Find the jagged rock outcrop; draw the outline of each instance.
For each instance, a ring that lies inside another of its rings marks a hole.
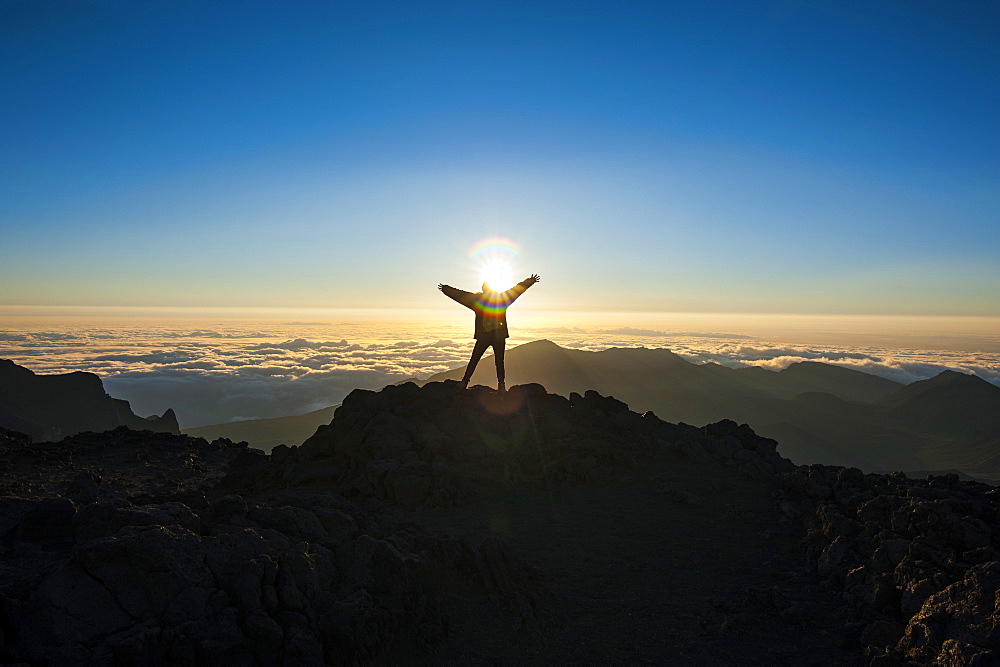
[[[102,432],[122,425],[133,429],[178,434],[179,429],[175,413],[170,408],[161,416],[141,417],[133,413],[128,401],[112,398],[105,392],[101,378],[92,373],[78,372],[54,375],[39,375],[6,359],[0,359],[0,426],[27,434],[36,440],[56,440],[85,431]]]
[[[433,586],[451,585],[486,599],[494,595],[508,604],[512,631],[537,628],[539,612],[530,572],[493,539],[478,544],[456,539],[433,538],[401,528],[372,508],[367,509],[333,493],[273,492],[266,499],[227,494],[215,486],[232,468],[257,457],[246,452],[246,444],[132,431],[122,428],[103,434],[85,433],[55,444],[13,439],[1,443],[0,557],[0,662],[42,664],[338,664],[379,661],[410,655],[439,640],[447,630],[447,618],[439,611]]]
[[[327,425],[299,448],[277,447],[269,457],[240,443],[128,430],[82,433],[58,442],[34,442],[22,433],[0,432],[0,662],[40,664],[327,664],[412,661],[426,655],[459,659],[468,649],[450,635],[457,615],[484,614],[489,636],[507,641],[509,656],[531,655],[539,662],[559,654],[559,609],[577,609],[562,596],[577,572],[560,572],[560,595],[498,532],[455,537],[413,517],[471,511],[491,494],[592,494],[620,488],[639,505],[621,504],[611,513],[658,504],[659,523],[641,519],[609,547],[623,578],[642,564],[629,562],[629,538],[649,549],[648,532],[677,530],[666,518],[683,519],[688,533],[704,520],[719,522],[723,534],[769,526],[749,554],[738,541],[718,567],[758,572],[758,581],[737,578],[742,595],[726,595],[710,605],[688,590],[690,610],[655,607],[698,622],[675,633],[721,638],[766,657],[769,636],[756,637],[750,629],[797,632],[822,646],[824,635],[838,635],[838,655],[858,655],[861,644],[872,664],[993,664],[1000,652],[997,603],[1000,584],[1000,490],[951,476],[915,480],[830,466],[795,467],[779,455],[774,442],[728,419],[699,428],[634,413],[621,401],[592,392],[567,398],[549,394],[539,385],[518,386],[503,394],[482,387],[460,393],[448,382],[352,392]],[[777,524],[792,537],[787,553],[775,547]],[[818,577],[793,547],[800,536]],[[615,570],[590,563],[587,571],[613,578]],[[542,646],[543,654],[520,653],[524,646]],[[781,570],[768,572],[765,550]]]
[[[641,415],[629,410],[626,404],[593,391],[565,397],[548,393],[539,384],[518,385],[503,393],[480,387],[456,393],[457,383],[449,381],[418,386],[411,383],[386,387],[379,392],[354,390],[337,410],[333,421],[296,449],[279,448],[272,454],[282,462],[281,484],[293,485],[321,482],[332,485],[347,496],[377,496],[408,505],[445,505],[457,503],[473,494],[513,484],[541,484],[551,488],[583,482],[609,483],[647,458],[665,453],[680,457],[744,466],[762,475],[794,467],[776,453],[776,442],[756,435],[748,426],[724,421],[701,428],[664,422],[650,412]]]
[[[866,611],[869,621],[862,638],[873,664],[995,664],[1000,661],[1000,555],[1000,491],[983,483],[960,481],[955,474],[912,481],[903,475],[866,475],[856,469],[815,465],[784,474],[784,511],[796,515],[805,507],[810,520],[806,540],[808,555],[815,560],[818,572]]]

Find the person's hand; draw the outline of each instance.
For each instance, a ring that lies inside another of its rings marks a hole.
[[[536,283],[540,281],[540,276],[537,274],[532,274],[529,279],[530,280],[532,281],[532,284]]]
[[[444,284],[438,284],[438,289],[442,291],[443,291],[445,286]]]

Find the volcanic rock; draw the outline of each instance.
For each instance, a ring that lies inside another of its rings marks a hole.
[[[763,476],[794,467],[777,453],[775,441],[757,436],[750,428],[727,420],[701,428],[665,423],[650,413],[638,416],[624,402],[590,391],[565,397],[548,393],[539,384],[520,385],[499,393],[480,386],[464,392],[456,392],[456,382],[441,382],[418,387],[411,383],[387,387],[379,392],[355,390],[336,411],[332,422],[283,459],[282,484],[294,485],[324,482],[349,497],[373,495],[407,505],[446,505],[462,502],[474,494],[518,484],[551,488],[587,482],[608,483],[637,467],[641,461],[662,452],[679,457],[750,468]]]
[[[0,442],[0,662],[37,664],[313,664],[428,662],[687,662],[707,664],[833,662],[989,664],[998,656],[996,592],[1000,585],[998,491],[951,476],[916,480],[831,466],[796,467],[780,456],[775,442],[727,419],[701,428],[634,413],[621,401],[592,392],[565,398],[528,384],[501,394],[481,387],[459,392],[453,382],[352,392],[332,419],[301,447],[277,448],[270,457],[238,443],[117,428],[44,443],[2,432]]]
[[[783,481],[788,497],[817,501],[807,537],[808,553],[816,560],[818,572],[859,606],[871,621],[861,638],[872,661],[956,664],[988,664],[1000,661],[1000,636],[996,591],[1000,590],[1000,510],[996,489],[983,483],[960,481],[956,475],[911,480],[902,475],[865,475],[856,470],[812,465],[785,474]],[[809,493],[816,488],[829,489],[828,494]]]

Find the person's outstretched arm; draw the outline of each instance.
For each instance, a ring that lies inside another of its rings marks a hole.
[[[445,295],[466,307],[472,308],[475,300],[475,295],[471,293],[443,284],[439,284],[438,289],[442,291]]]
[[[509,304],[515,300],[532,285],[540,281],[540,277],[536,274],[532,274],[530,277],[522,281],[510,289],[503,293],[504,300]]]

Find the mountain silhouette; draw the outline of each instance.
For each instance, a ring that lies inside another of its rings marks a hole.
[[[508,350],[506,365],[512,383],[538,382],[563,395],[591,388],[618,397],[637,410],[649,410],[672,422],[703,424],[725,419],[746,422],[760,434],[778,440],[781,453],[799,464],[818,463],[853,466],[869,471],[919,471],[956,469],[982,479],[1000,480],[1000,462],[994,460],[988,435],[1000,431],[1000,388],[974,376],[947,371],[934,378],[906,385],[853,369],[815,362],[799,362],[777,372],[755,366],[735,369],[712,363],[694,364],[665,349],[615,348],[597,352],[566,349],[543,339]],[[431,376],[428,382],[459,378],[461,368]],[[974,438],[976,454],[971,456],[961,449],[965,438]],[[476,374],[472,382],[488,383],[488,377]]]
[[[456,381],[352,391],[327,423],[300,447],[276,447],[269,456],[242,443],[128,429],[81,433],[56,442],[36,442],[0,427],[0,664],[664,664],[997,664],[996,593],[1000,576],[1000,489],[952,475],[916,479],[834,466],[796,466],[746,424],[723,420],[700,427],[671,423],[592,390],[561,397],[534,383],[499,392],[480,385],[458,392]],[[852,404],[832,394],[809,391],[796,398],[813,407]]]
[[[519,346],[510,350],[508,363],[513,382],[543,381],[556,393],[566,393],[600,385],[614,390],[613,394],[640,408],[647,408],[652,401],[671,418],[682,414],[694,424],[726,418],[736,411],[753,410],[756,406],[771,405],[771,399],[792,399],[802,393],[812,391],[827,392],[844,400],[866,402],[889,395],[904,385],[859,371],[815,362],[802,362],[776,372],[757,367],[734,369],[713,363],[695,364],[666,349],[630,348],[613,348],[597,352],[564,349],[546,339]],[[458,368],[429,377],[427,381],[453,380]],[[474,380],[488,379],[477,371]],[[664,404],[663,398],[671,398],[672,404]]]
[[[123,426],[138,430],[149,430],[158,432],[179,433],[176,416],[171,408],[161,416],[141,417],[133,413],[128,401],[112,398],[105,391],[101,379],[95,374],[83,372],[51,375],[40,375],[9,360],[0,359],[0,426],[29,435],[36,440],[54,440],[85,431],[101,432]]]
[[[299,444],[312,435],[320,425],[329,423],[337,406],[331,406],[304,414],[262,419],[248,420],[181,429],[184,434],[204,438],[210,441],[220,438],[227,438],[234,441],[245,441],[252,447],[269,452],[276,446],[282,444]]]
[[[927,431],[948,435],[970,435],[1000,428],[1000,388],[976,376],[948,370],[930,379],[915,382],[878,401],[878,405],[885,407],[894,416]]]
[[[794,363],[779,372],[770,371],[761,367],[753,366],[737,369],[737,372],[754,376],[754,382],[760,390],[769,391],[779,398],[793,398],[805,392],[826,392],[847,401],[871,402],[887,396],[900,389],[903,385],[888,379],[847,368],[819,362],[804,361]]]
[[[815,362],[799,362],[777,372],[758,367],[734,369],[714,364],[694,364],[666,349],[629,348],[590,352],[563,348],[545,339],[512,348],[507,364],[508,375],[514,384],[540,379],[554,392],[566,395],[593,387],[623,398],[636,408],[651,409],[665,418],[699,425],[727,418],[750,422],[781,442],[783,453],[802,463],[820,461],[876,469],[893,467],[839,446],[839,441],[852,439],[869,427],[867,414],[855,415],[859,404],[887,397],[905,385],[851,369]],[[299,444],[330,417],[325,411],[318,411],[306,414],[185,429],[185,433],[211,439],[221,437],[246,441],[252,446],[268,451],[278,444]],[[473,375],[473,382],[493,383],[492,364],[487,364]],[[463,368],[458,367],[425,380],[461,379]],[[824,404],[820,394],[832,398]]]

